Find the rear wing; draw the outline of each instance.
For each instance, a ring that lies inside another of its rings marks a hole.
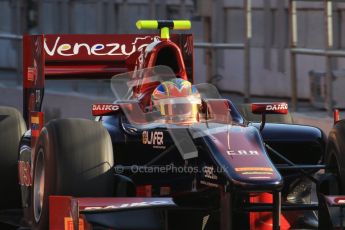
[[[38,130],[42,125],[43,114],[41,113],[42,102],[44,94],[45,80],[52,79],[108,79],[117,74],[132,71],[137,60],[129,57],[134,56],[150,43],[159,38],[159,36],[151,34],[127,34],[125,35],[25,35],[23,41],[23,46],[24,50],[23,57],[23,114],[28,126],[32,128],[32,121],[39,121],[39,123],[34,125]],[[186,67],[188,78],[193,80],[193,62],[192,35],[188,34],[172,34],[170,40],[179,46],[183,56]]]

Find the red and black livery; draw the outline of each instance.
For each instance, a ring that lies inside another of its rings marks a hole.
[[[19,224],[37,229],[169,229],[285,229],[297,226],[300,217],[316,210],[323,214],[314,218],[320,228],[333,228],[338,224],[328,209],[343,207],[344,203],[341,194],[344,184],[342,146],[338,136],[343,126],[341,121],[337,121],[328,145],[326,135],[318,128],[293,124],[270,123],[265,114],[283,115],[288,112],[286,103],[254,103],[250,112],[262,115],[262,123],[251,122],[242,115],[231,100],[220,98],[212,86],[196,85],[202,99],[199,122],[190,126],[163,125],[155,120],[156,113],[148,114],[146,108],[150,106],[151,94],[160,82],[152,82],[132,87],[132,97],[126,100],[117,100],[112,104],[96,104],[92,106],[93,115],[97,116],[95,121],[80,119],[56,119],[45,124],[42,109],[45,80],[54,79],[110,79],[115,75],[130,72],[135,73],[160,66],[167,66],[175,78],[181,78],[193,82],[193,40],[191,34],[175,34],[166,37],[147,34],[127,35],[24,35],[23,88],[23,113],[27,128],[23,128],[22,118],[18,118],[14,128],[21,127],[20,135],[16,134],[19,146],[18,168],[23,215]],[[302,196],[295,188],[308,187],[311,183],[315,183],[317,203],[311,202],[312,189]],[[158,22],[156,28],[161,30],[181,28],[178,23],[171,21]],[[169,172],[144,171],[162,166],[171,168]],[[16,112],[7,112],[0,106],[0,115],[15,117]],[[143,118],[139,125],[133,124],[132,113]],[[5,149],[4,154],[17,154],[12,151]],[[316,174],[320,169],[324,169],[326,173]],[[190,171],[178,171],[187,168],[196,170]]]

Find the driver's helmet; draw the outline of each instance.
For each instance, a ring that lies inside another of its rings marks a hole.
[[[152,99],[153,107],[160,112],[167,122],[178,123],[190,123],[198,121],[198,113],[201,102],[200,94],[194,85],[193,87],[190,82],[180,78],[176,78],[171,80],[163,82],[155,88],[152,94]]]

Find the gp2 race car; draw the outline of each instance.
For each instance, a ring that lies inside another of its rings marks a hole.
[[[161,36],[145,34],[127,35],[29,35],[24,37],[23,44],[24,49],[23,116],[14,108],[0,107],[0,151],[1,211],[0,220],[8,224],[35,229],[248,229],[272,229],[307,228],[334,229],[343,227],[342,210],[345,204],[345,196],[341,195],[345,190],[344,120],[335,119],[335,125],[328,137],[318,128],[293,124],[270,123],[269,115],[284,118],[288,112],[287,103],[251,103],[250,113],[262,115],[261,122],[252,122],[241,114],[231,100],[223,99],[212,84],[193,84],[193,45],[192,34],[169,34],[169,29],[190,29],[190,21],[137,21],[138,29],[161,29]],[[94,121],[74,118],[52,120],[45,124],[42,109],[45,79],[108,79],[114,96],[114,103],[99,103],[92,105],[92,114],[96,117]]]

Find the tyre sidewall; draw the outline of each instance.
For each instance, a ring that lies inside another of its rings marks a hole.
[[[82,197],[105,197],[113,195],[113,178],[111,170],[113,163],[113,155],[111,141],[109,134],[103,126],[99,123],[92,121],[80,119],[62,119],[50,122],[42,129],[35,148],[34,167],[32,201],[32,205],[34,205],[34,186],[38,183],[35,178],[38,157],[38,153],[42,151],[44,159],[44,192],[41,219],[36,223],[34,213],[32,210],[32,225],[33,229],[46,229],[49,224],[49,196],[56,195]]]
[[[329,135],[327,146],[325,160],[325,165],[333,167],[328,170],[332,171],[337,170],[338,173],[340,178],[339,179],[341,191],[344,192],[345,190],[345,167],[342,167],[342,165],[345,165],[345,155],[342,153],[345,153],[345,121],[341,121],[334,126]],[[335,160],[331,166],[332,160],[334,161]],[[335,163],[336,165],[333,164]]]
[[[35,156],[33,164],[34,168],[32,195],[31,205],[34,206],[34,186],[37,182],[35,180],[36,164],[39,151],[43,151],[44,163],[44,193],[43,200],[41,217],[38,223],[36,223],[33,208],[31,212],[32,217],[33,229],[45,229],[49,224],[49,218],[48,214],[49,206],[49,199],[48,195],[55,195],[56,187],[56,160],[55,158],[58,146],[54,145],[53,138],[50,138],[49,135],[53,135],[45,128],[43,128],[40,135],[35,148]]]

